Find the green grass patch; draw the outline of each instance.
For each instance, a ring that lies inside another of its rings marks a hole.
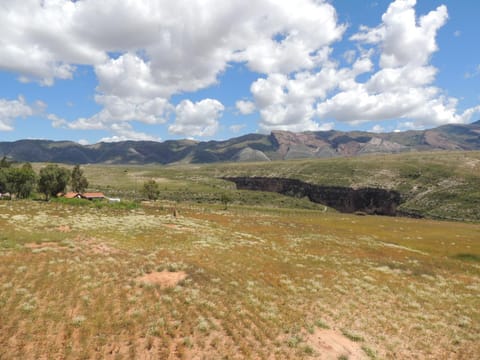
[[[376,360],[378,357],[376,352],[370,348],[366,346],[362,346],[362,349],[367,356],[372,360]]]
[[[480,262],[480,256],[478,255],[467,253],[462,253],[460,254],[454,255],[453,258],[464,261],[475,262]]]
[[[358,334],[352,332],[344,329],[342,329],[342,334],[349,339],[354,342],[363,342],[364,340],[364,338]]]

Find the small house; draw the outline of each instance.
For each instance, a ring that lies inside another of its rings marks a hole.
[[[75,192],[68,192],[64,194],[63,197],[69,199],[80,198],[83,196],[79,193]]]

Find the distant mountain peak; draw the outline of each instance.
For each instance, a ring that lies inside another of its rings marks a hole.
[[[140,164],[157,163],[161,164],[184,163],[199,163],[263,161],[309,158],[322,158],[384,153],[394,153],[411,151],[452,150],[480,150],[480,119],[470,124],[452,124],[422,131],[410,131],[378,134],[362,131],[309,131],[297,133],[289,131],[278,130],[272,131],[270,135],[248,134],[223,141],[168,140],[163,142],[143,141],[127,141],[115,143],[99,143],[85,146],[69,141],[31,140],[21,140],[13,142],[0,142],[0,158],[6,156],[10,159],[22,162],[51,162],[76,164],[97,163]]]

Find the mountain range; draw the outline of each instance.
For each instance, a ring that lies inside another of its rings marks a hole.
[[[28,140],[20,140],[12,142],[0,142],[0,157],[6,156],[10,160],[25,162],[48,162],[78,164],[96,163],[117,164],[137,164],[158,163],[162,164],[183,163],[198,163],[264,161],[309,158],[323,158],[418,151],[453,150],[480,150],[480,120],[470,124],[451,124],[425,130],[385,133],[375,133],[359,131],[344,132],[340,131],[312,131],[297,133],[285,131],[272,131],[269,135],[257,134],[250,134],[223,141],[168,140],[164,142],[142,141],[127,141],[111,143],[99,143],[91,145],[83,145],[70,141]]]

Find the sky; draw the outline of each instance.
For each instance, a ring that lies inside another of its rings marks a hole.
[[[480,119],[480,57],[478,21],[480,1],[438,0],[353,1],[349,0],[259,0],[248,2],[241,0],[0,0],[0,142],[28,139],[72,140],[84,144],[129,140],[147,140],[160,141],[171,139],[221,140],[249,133],[268,133],[273,130],[299,131],[342,130],[358,130],[384,132],[431,128],[449,123],[469,123]]]

